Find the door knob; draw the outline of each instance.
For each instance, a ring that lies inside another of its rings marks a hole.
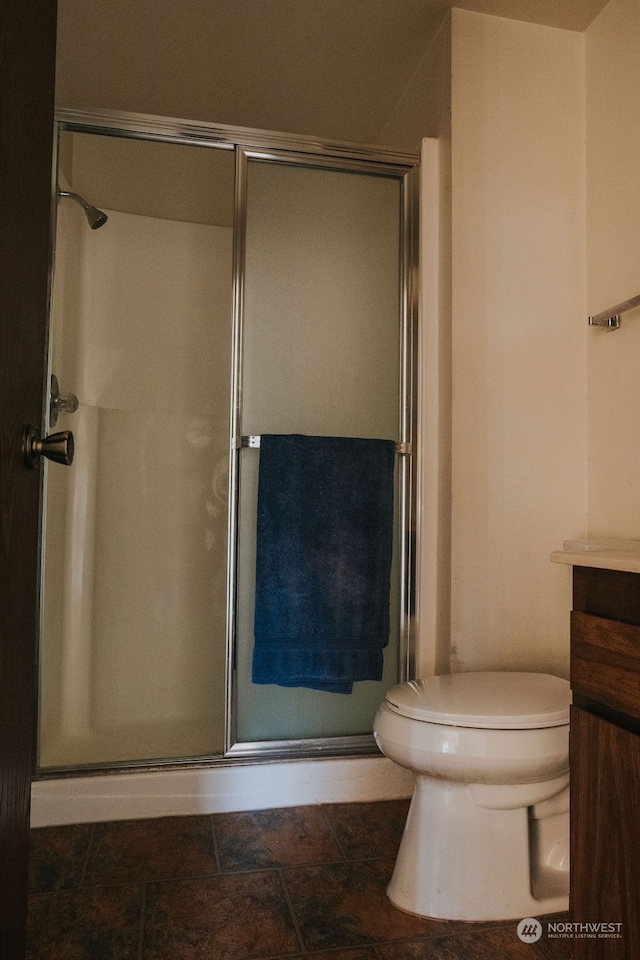
[[[74,441],[73,434],[69,431],[64,431],[42,438],[39,429],[34,426],[28,426],[24,432],[22,452],[27,466],[33,468],[37,467],[41,456],[65,465],[72,465],[74,452]]]

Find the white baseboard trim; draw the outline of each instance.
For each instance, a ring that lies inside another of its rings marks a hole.
[[[409,797],[413,787],[413,774],[382,757],[315,760],[236,764],[179,770],[116,773],[34,781],[32,786],[31,827],[39,827],[77,823],[216,813],[337,802],[368,802]]]

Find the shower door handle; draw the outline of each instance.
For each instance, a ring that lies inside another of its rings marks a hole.
[[[61,393],[59,387],[59,383],[55,374],[51,374],[51,380],[49,406],[49,427],[52,428],[56,426],[58,416],[60,412],[73,413],[78,409],[79,402],[77,397],[71,393]]]
[[[51,460],[68,466],[72,464],[74,455],[74,439],[71,431],[64,431],[42,438],[39,429],[35,426],[28,426],[24,431],[22,452],[27,466],[34,469],[38,466],[41,455]]]

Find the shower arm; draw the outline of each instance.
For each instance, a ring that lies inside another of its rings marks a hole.
[[[96,229],[102,226],[108,219],[107,214],[90,204],[81,196],[75,192],[63,190],[57,185],[57,198],[69,198],[75,200],[83,209],[88,222],[91,229]]]
[[[59,186],[57,189],[57,196],[60,198],[69,198],[73,199],[81,205],[85,211],[86,211],[89,206],[88,202],[83,199],[80,195],[74,192],[70,191],[62,190]]]

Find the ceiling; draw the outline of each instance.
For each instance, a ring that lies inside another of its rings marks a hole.
[[[583,32],[609,0],[459,0],[454,4],[445,0],[162,0],[58,0],[58,102],[86,108],[106,108],[369,143],[374,143],[425,55],[451,6]]]

